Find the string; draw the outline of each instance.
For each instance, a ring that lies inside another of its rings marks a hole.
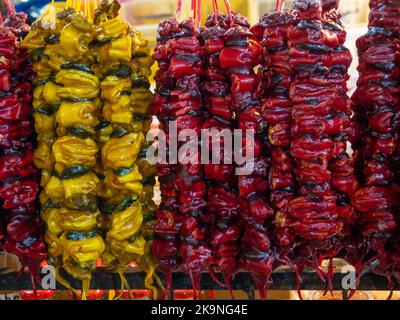
[[[191,18],[195,19],[195,0],[191,0],[191,4],[190,15]]]
[[[277,0],[276,2],[276,6],[275,10],[279,12],[281,12],[283,9],[284,0]]]
[[[77,12],[82,12],[82,1],[80,0],[75,0],[76,2],[74,3],[74,7],[76,11]]]
[[[86,0],[84,2],[84,14],[87,18],[88,16],[88,1]]]
[[[212,0],[213,7],[214,17],[214,21],[217,26],[218,24],[218,15],[219,13],[218,4],[217,0]]]
[[[197,23],[197,27],[200,28],[201,24],[201,0],[197,0],[197,20],[198,18]]]
[[[229,0],[224,0],[224,1],[227,11],[229,17],[230,25],[232,26],[234,23],[232,16],[232,10],[231,6],[229,2]]]
[[[217,0],[213,0],[214,6],[215,4],[216,12],[218,13],[219,12],[219,8],[218,1]]]
[[[5,0],[5,3],[8,13],[9,16],[15,15],[16,11],[15,12],[15,8],[13,4],[10,0]]]
[[[97,0],[95,0],[93,3],[93,8],[92,17],[94,20],[95,12],[97,10],[98,4]]]
[[[12,1],[10,0],[9,1],[11,5],[12,13],[12,14],[16,14],[16,10],[14,5]]]
[[[176,18],[179,18],[180,15],[182,10],[182,6],[183,0],[178,0],[177,3],[176,14]]]

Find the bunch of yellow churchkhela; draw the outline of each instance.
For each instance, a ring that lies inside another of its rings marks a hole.
[[[135,261],[147,274],[145,286],[152,289],[153,277],[155,266],[150,254],[152,234],[152,222],[156,204],[152,202],[155,170],[145,159],[145,134],[149,129],[152,120],[147,115],[147,109],[151,101],[148,77],[153,63],[147,43],[142,36],[121,19],[118,13],[120,7],[118,2],[103,0],[95,12],[94,22],[97,27],[97,66],[101,79],[102,120],[98,132],[98,142],[101,149],[101,164],[97,170],[103,177],[100,188],[101,210],[104,215],[109,215],[101,220],[108,222],[103,224],[107,230],[106,237],[106,250],[103,256],[103,263],[117,269],[121,276],[122,285],[127,284],[123,275],[123,271],[129,262]]]
[[[34,25],[24,44],[31,50],[36,74],[34,94],[35,123],[39,144],[35,154],[35,163],[42,172],[41,185],[43,189],[40,198],[42,209],[41,215],[47,226],[46,239],[52,262],[58,269],[62,268],[73,277],[82,281],[83,299],[90,285],[91,275],[105,249],[103,238],[99,232],[98,219],[100,212],[97,207],[97,195],[99,180],[94,170],[98,153],[98,147],[95,141],[96,130],[99,120],[97,115],[100,107],[100,80],[93,70],[96,62],[90,46],[96,35],[95,27],[78,8],[67,8],[57,13],[54,7],[50,6],[47,12]],[[58,274],[60,282],[67,283]]]

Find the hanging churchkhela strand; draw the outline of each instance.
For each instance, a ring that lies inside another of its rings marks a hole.
[[[40,263],[47,259],[47,252],[43,237],[44,229],[39,217],[37,197],[39,191],[38,172],[33,164],[34,136],[33,120],[31,115],[32,103],[31,82],[33,73],[28,51],[20,46],[20,42],[29,31],[29,26],[25,23],[26,15],[22,13],[17,13],[11,1],[5,1],[8,13],[8,17],[4,21],[0,15],[0,212],[0,248],[17,256],[22,265],[20,276],[27,266],[30,273],[32,285],[36,297],[35,281],[40,280],[38,274]]]
[[[271,203],[275,211],[276,242],[278,247],[277,258],[281,263],[292,266],[296,271],[295,259],[293,250],[295,243],[295,233],[291,225],[291,220],[287,212],[288,204],[297,194],[297,186],[294,169],[295,165],[294,160],[290,152],[292,118],[291,120],[292,102],[289,95],[291,83],[293,79],[292,70],[289,63],[290,55],[287,36],[288,29],[292,26],[295,20],[295,11],[287,9],[282,11],[283,1],[277,1],[276,11],[271,14],[266,14],[261,18],[259,23],[252,27],[253,36],[260,41],[263,51],[263,58],[259,70],[260,84],[257,91],[257,95],[261,101],[262,116],[267,126],[267,141],[265,141],[265,147],[270,155],[271,160],[268,179]]]
[[[132,85],[131,76],[132,70],[130,64],[132,57],[132,39],[129,33],[130,26],[119,17],[119,2],[106,0],[101,2],[94,15],[94,22],[97,27],[98,54],[97,59],[101,82],[102,119],[99,134],[99,143],[101,150],[101,161],[98,167],[99,174],[104,177],[100,185],[101,213],[109,215],[109,227],[106,231],[106,249],[104,253],[102,263],[117,270],[121,278],[121,295],[124,288],[129,286],[123,273],[129,262],[136,260],[140,256],[144,254],[145,239],[140,233],[140,229],[143,218],[141,205],[139,198],[143,188],[141,183],[142,177],[135,162],[144,140],[142,132],[135,132],[135,125],[131,105]]]
[[[346,39],[346,32],[341,20],[341,15],[338,9],[339,5],[339,0],[322,0],[322,24],[324,29],[333,33],[338,38],[338,44],[330,53],[331,65],[328,76],[329,81],[336,86],[334,101],[335,106],[334,112],[329,114],[321,123],[326,127],[330,127],[327,132],[333,133],[334,143],[334,156],[329,161],[329,169],[331,173],[331,185],[336,197],[337,209],[339,216],[339,220],[343,223],[343,227],[337,237],[332,251],[328,256],[330,257],[328,282],[332,282],[333,272],[333,256],[336,256],[342,248],[346,246],[351,236],[351,232],[357,218],[355,210],[351,202],[351,198],[359,187],[359,182],[356,176],[354,166],[354,161],[347,151],[350,141],[354,141],[355,137],[358,133],[357,127],[352,118],[353,111],[351,101],[347,94],[348,89],[347,82],[349,78],[348,71],[352,61],[352,57],[350,51],[344,46]],[[330,289],[332,289],[332,284],[328,283]]]
[[[242,165],[241,170],[246,166],[252,173],[245,175],[239,175],[238,180],[238,191],[240,207],[240,218],[245,230],[241,239],[242,245],[241,264],[244,269],[251,272],[262,297],[266,298],[266,289],[269,283],[271,274],[274,268],[275,258],[274,250],[271,243],[269,234],[270,230],[268,221],[273,217],[273,209],[268,205],[267,196],[268,185],[267,178],[267,160],[262,151],[261,143],[264,127],[261,115],[259,100],[254,96],[259,83],[258,78],[253,69],[260,63],[261,47],[256,41],[250,38],[251,34],[247,20],[238,13],[233,13],[227,0],[228,22],[229,27],[224,36],[225,41],[224,48],[220,54],[220,65],[231,81],[231,108],[235,111],[237,127],[243,131],[250,130],[254,133],[254,140],[246,135],[243,139],[243,145],[249,144],[254,151],[254,157],[247,165]]]
[[[288,31],[288,41],[290,52],[290,65],[293,71],[293,79],[290,90],[290,97],[293,103],[292,118],[292,137],[291,152],[296,164],[295,172],[299,189],[299,195],[289,203],[288,212],[294,229],[301,244],[296,249],[297,267],[300,272],[311,262],[320,278],[327,283],[327,289],[331,290],[333,271],[332,257],[337,254],[341,247],[338,243],[341,237],[344,223],[341,216],[342,210],[338,210],[342,204],[337,193],[343,191],[332,177],[331,166],[347,152],[343,141],[346,137],[344,128],[349,122],[349,106],[346,95],[346,74],[341,71],[342,66],[335,66],[335,52],[340,44],[337,34],[327,28],[323,28],[321,2],[317,0],[296,0],[293,4],[296,11],[296,20],[294,24]],[[327,273],[320,266],[323,258],[330,258],[330,264]],[[344,66],[347,67],[348,59],[344,59]],[[355,187],[351,185],[347,190]]]
[[[89,3],[85,2],[83,6],[72,7],[72,3],[67,2],[66,8],[57,13],[54,6],[50,5],[42,17],[35,23],[25,41],[25,46],[31,50],[36,76],[34,84],[34,116],[39,145],[35,153],[35,163],[42,172],[41,185],[43,189],[40,197],[42,208],[41,215],[47,226],[46,236],[50,257],[50,262],[55,265],[58,271],[62,269],[77,279],[82,281],[82,298],[86,299],[86,293],[89,289],[92,271],[96,269],[97,263],[105,248],[104,242],[100,233],[97,218],[100,214],[96,199],[99,180],[94,172],[98,150],[95,140],[95,129],[98,124],[97,111],[99,107],[100,80],[94,71],[95,59],[89,45],[95,37],[95,28],[89,20],[91,16],[85,16],[80,10],[90,12]],[[57,271],[58,280],[69,288],[68,284]]]
[[[239,222],[239,206],[237,188],[237,181],[234,164],[228,164],[224,156],[224,142],[221,136],[219,150],[212,149],[211,158],[218,153],[218,164],[205,164],[204,168],[208,191],[207,195],[208,211],[211,215],[212,227],[210,231],[210,244],[213,255],[213,262],[211,268],[211,275],[215,271],[222,273],[226,286],[230,291],[230,279],[239,270],[239,261],[241,226]],[[214,12],[207,17],[205,27],[202,31],[202,42],[205,58],[205,72],[202,85],[202,94],[206,112],[206,118],[203,124],[203,129],[211,130],[218,130],[218,134],[225,130],[232,132],[234,128],[233,117],[233,111],[230,104],[230,79],[221,68],[219,58],[220,53],[225,44],[224,35],[229,27],[229,21],[227,16],[219,12],[217,1],[213,0]],[[215,135],[211,135],[209,146],[211,150]]]
[[[157,258],[160,269],[167,273],[167,280],[166,297],[169,293],[172,270],[177,268],[190,275],[196,298],[199,289],[200,273],[209,269],[212,257],[207,242],[206,185],[204,180],[203,167],[200,162],[200,145],[195,155],[190,158],[185,153],[185,164],[181,162],[175,165],[158,165],[158,170],[162,200],[161,204],[156,214],[155,232],[157,236],[153,243],[153,255]],[[177,132],[166,132],[167,140],[176,141],[179,133],[186,129],[193,129],[199,137],[202,126],[202,99],[200,91],[200,77],[203,72],[203,53],[199,39],[200,34],[195,21],[199,3],[193,0],[191,4],[191,17],[187,20],[179,22],[174,18],[161,22],[158,29],[158,43],[153,57],[159,64],[159,70],[155,76],[157,87],[152,111],[162,123],[162,129],[166,130],[171,121],[176,121],[177,127]],[[180,6],[178,2],[178,16]],[[180,142],[179,147],[185,142]]]
[[[167,280],[165,297],[169,299],[172,277],[172,271],[176,269],[178,265],[179,231],[182,219],[179,213],[179,204],[178,193],[174,184],[177,171],[177,164],[172,164],[167,157],[168,164],[158,163],[156,165],[161,194],[161,202],[155,214],[156,218],[154,229],[155,238],[152,245],[152,255],[157,261],[159,269],[167,274]],[[154,51],[153,58],[158,64],[158,69],[154,77],[156,83],[156,87],[152,105],[150,110],[152,114],[156,116],[160,122],[160,128],[165,132],[165,139],[167,144],[166,155],[171,155],[169,143],[170,135],[168,128],[171,117],[171,94],[173,87],[173,80],[168,72],[170,61],[166,52],[167,42],[172,39],[178,27],[178,23],[176,18],[171,18],[160,23],[158,27],[157,45]]]
[[[355,117],[361,130],[360,138],[353,144],[358,173],[363,186],[352,197],[352,202],[359,214],[357,225],[358,233],[353,236],[353,243],[348,248],[348,260],[352,262],[359,276],[363,270],[378,262],[374,271],[387,277],[389,287],[393,287],[391,260],[395,255],[391,256],[388,246],[388,241],[397,227],[396,218],[399,191],[396,183],[394,173],[396,154],[398,147],[398,113],[400,87],[399,82],[400,67],[399,62],[399,28],[398,11],[399,1],[382,1],[370,0],[370,10],[368,32],[357,40],[357,45],[359,56],[359,78],[357,84],[357,89],[353,96]]]
[[[102,149],[102,161],[99,168],[104,178],[100,186],[101,208],[102,213],[110,215],[109,220],[109,226],[106,236],[106,250],[103,256],[103,263],[118,270],[121,277],[121,285],[129,289],[129,285],[122,272],[130,262],[135,261],[147,272],[145,284],[156,296],[156,288],[152,285],[155,266],[149,254],[149,243],[147,243],[142,230],[143,214],[143,209],[146,210],[146,218],[151,220],[151,216],[154,212],[153,193],[154,170],[143,159],[139,161],[138,156],[144,144],[144,134],[149,130],[151,119],[145,115],[151,98],[147,76],[149,75],[152,62],[146,42],[139,33],[121,19],[118,13],[120,6],[116,1],[102,1],[96,10],[94,22],[98,27],[98,50],[97,59],[98,65],[101,69],[101,81],[102,119],[99,134],[99,143]],[[147,179],[145,192],[143,185],[143,179]],[[142,202],[147,206],[142,208]]]
[[[145,141],[137,157],[136,163],[142,176],[142,181],[143,189],[140,197],[143,219],[141,228],[141,232],[146,241],[143,255],[139,257],[138,262],[140,268],[146,272],[145,286],[153,291],[153,298],[157,298],[157,293],[156,289],[153,285],[153,278],[157,281],[158,285],[163,289],[163,287],[155,271],[157,264],[151,253],[152,241],[154,238],[154,230],[156,205],[154,201],[154,188],[156,181],[155,177],[157,173],[154,165],[150,163],[146,156],[148,148],[152,145],[152,141]],[[148,115],[150,105],[152,102],[152,93],[150,90],[150,83],[148,78],[151,74],[151,68],[154,62],[150,54],[150,50],[148,43],[140,32],[133,29],[131,33],[132,41],[132,59],[131,63],[132,69],[132,98],[131,102],[133,113],[138,129],[146,136],[150,128],[152,121],[152,117]]]
[[[206,187],[203,175],[203,167],[200,161],[200,146],[198,146],[197,151],[194,155],[185,155],[190,163],[180,161],[178,165],[175,185],[179,195],[179,211],[183,218],[180,233],[179,257],[181,258],[180,270],[189,274],[196,297],[199,289],[200,273],[208,269],[211,262],[211,251],[208,247],[206,241]],[[171,118],[177,122],[177,134],[186,129],[194,130],[199,137],[202,126],[202,102],[200,90],[200,76],[203,71],[203,54],[199,39],[199,31],[196,27],[196,5],[200,5],[196,1],[192,0],[192,8],[193,18],[181,22],[178,26],[178,34],[167,43],[167,55],[170,59],[169,72],[173,78],[174,84],[171,94],[171,108],[175,114]]]

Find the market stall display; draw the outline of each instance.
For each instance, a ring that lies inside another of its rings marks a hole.
[[[158,27],[157,44],[152,54],[147,39],[121,17],[121,4],[116,0],[89,1],[69,0],[64,4],[50,3],[30,28],[25,16],[16,12],[10,0],[6,2],[8,13],[0,25],[0,249],[18,256],[22,266],[20,275],[28,266],[33,292],[26,292],[25,298],[39,297],[35,288],[40,266],[54,265],[58,282],[79,299],[106,299],[118,299],[135,298],[134,290],[145,289],[146,298],[176,298],[176,288],[189,290],[193,299],[215,296],[207,289],[224,288],[235,299],[233,289],[247,290],[250,298],[257,287],[260,299],[266,299],[268,290],[287,286],[283,278],[289,279],[301,298],[302,285],[314,290],[317,277],[325,288],[325,294],[338,295],[338,257],[355,267],[358,287],[364,273],[372,272],[386,278],[388,289],[398,288],[400,277],[400,256],[398,214],[400,189],[399,98],[400,60],[398,0],[369,0],[370,10],[368,32],[357,40],[359,76],[355,93],[349,98],[349,68],[352,61],[338,0],[292,0],[292,8],[284,9],[284,0],[277,0],[275,11],[267,13],[252,27],[247,18],[232,9],[229,1],[210,0],[214,10],[202,22],[202,1],[198,0],[187,2],[177,1],[176,16],[161,21]],[[227,151],[227,133],[235,137],[241,132],[242,145]],[[165,143],[167,150],[158,149],[156,165],[147,152]],[[157,64],[154,90],[150,71],[155,60]],[[157,126],[156,116],[160,124],[153,141],[147,132]],[[117,279],[111,287],[101,288],[109,276]],[[254,155],[246,159],[249,147]],[[354,298],[355,287],[347,297]]]

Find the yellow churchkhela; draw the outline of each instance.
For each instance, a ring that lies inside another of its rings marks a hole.
[[[100,183],[101,210],[103,214],[103,225],[106,232],[106,249],[102,259],[104,263],[114,268],[120,273],[122,285],[129,287],[123,275],[123,271],[130,262],[134,261],[147,273],[145,284],[156,296],[156,290],[153,284],[153,277],[158,279],[154,272],[155,264],[151,256],[152,223],[155,207],[153,200],[154,168],[144,160],[143,151],[146,147],[145,136],[150,127],[151,118],[146,115],[152,98],[148,80],[153,62],[147,43],[139,33],[121,19],[118,13],[120,8],[118,2],[103,0],[95,11],[94,22],[97,28],[97,56],[98,68],[101,72],[101,90],[102,112],[101,129],[98,135],[98,142],[101,149],[101,171],[104,177]]]
[[[34,115],[38,144],[35,154],[35,163],[42,173],[40,202],[42,207],[41,215],[46,224],[46,239],[52,264],[56,266],[58,280],[66,286],[71,287],[63,275],[63,271],[82,281],[83,299],[90,287],[91,277],[99,262],[117,270],[121,276],[122,286],[129,286],[122,273],[130,262],[136,262],[146,273],[145,286],[157,294],[153,279],[160,282],[154,271],[156,266],[151,254],[155,206],[153,190],[155,179],[155,169],[144,157],[149,144],[144,140],[152,120],[146,113],[152,99],[149,80],[153,63],[147,41],[119,16],[120,4],[116,1],[87,1],[69,0],[61,11],[52,3],[48,5],[44,13],[33,25],[31,31],[24,41],[24,46],[30,50],[34,65],[35,76],[34,89]]]

